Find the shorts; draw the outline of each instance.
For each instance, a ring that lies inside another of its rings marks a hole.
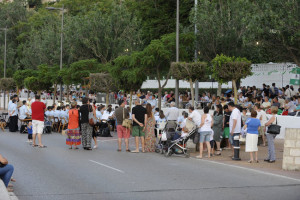
[[[261,126],[259,130],[259,135],[262,135],[260,136],[265,135],[265,131],[264,130],[265,126]]]
[[[202,131],[204,132],[200,132],[200,137],[199,142],[201,143],[205,142],[209,142],[210,140],[210,136],[212,132],[210,131]]]
[[[231,145],[233,145],[233,140],[234,136],[240,136],[240,133],[234,133],[232,137],[230,133],[229,140]]]
[[[229,127],[225,127],[224,130],[224,138],[229,138],[230,134],[230,130]]]
[[[34,120],[32,120],[32,124],[33,134],[41,134],[43,133],[44,125],[44,121]]]
[[[118,138],[123,138],[128,139],[130,136],[130,129],[128,129],[125,127],[121,125],[117,125],[117,130]]]
[[[210,143],[211,148],[213,149],[215,146],[215,142],[216,144],[215,140],[211,140]]]
[[[133,126],[132,132],[132,136],[135,137],[144,137],[145,136],[145,132],[143,130],[144,127],[137,126]]]

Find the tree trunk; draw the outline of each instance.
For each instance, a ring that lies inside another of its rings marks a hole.
[[[162,94],[162,87],[159,87],[158,90],[158,107],[160,111],[161,109],[161,101],[162,97],[161,99],[162,95],[161,92]]]
[[[108,107],[109,103],[109,92],[107,92],[106,95],[106,107]]]
[[[237,93],[236,80],[232,80],[232,82],[234,93],[234,103],[237,104],[237,100],[238,96]]]
[[[133,92],[134,91],[130,90],[130,112],[132,108],[132,98]]]
[[[20,87],[16,86],[17,94],[19,97],[19,88]]]
[[[53,105],[55,104],[57,93],[57,84],[55,84],[54,87],[54,92]]]
[[[42,91],[40,89],[37,94],[40,96]]]
[[[222,89],[222,85],[219,81],[218,83],[217,96],[221,96]]]
[[[195,105],[195,101],[194,94],[193,83],[192,79],[189,80],[190,84],[191,92],[192,104],[193,108]]]

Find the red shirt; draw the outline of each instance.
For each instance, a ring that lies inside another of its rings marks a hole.
[[[39,101],[36,101],[31,104],[32,116],[32,120],[35,120],[44,121],[44,111],[46,107],[44,103]]]

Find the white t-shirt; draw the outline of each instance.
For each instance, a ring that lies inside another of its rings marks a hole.
[[[263,110],[259,110],[261,111],[257,111],[257,119],[260,119],[261,125],[261,126],[265,126],[266,122],[267,124],[267,119],[266,112]]]
[[[205,117],[204,125],[200,128],[200,132],[209,131],[213,130],[211,128],[212,118],[210,114],[206,114],[206,119]]]
[[[24,105],[21,107],[20,107],[19,111],[20,109],[20,114],[19,119],[23,119],[22,120],[26,118],[27,117],[26,113],[28,113],[28,109],[26,105]]]
[[[231,114],[230,117],[229,125],[230,129],[230,133],[232,131],[233,125],[233,120],[237,120],[237,122],[234,131],[233,129],[233,133],[241,133],[241,111],[240,113],[239,109],[235,108],[234,109]]]
[[[198,126],[200,126],[201,122],[201,114],[196,110],[195,110],[188,116],[193,119],[191,120]]]

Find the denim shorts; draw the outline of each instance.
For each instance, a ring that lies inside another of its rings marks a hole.
[[[201,143],[205,142],[209,142],[210,140],[210,136],[212,132],[210,131],[202,131],[204,132],[200,132],[200,138],[199,142]]]
[[[229,137],[229,141],[232,146],[233,144],[233,140],[234,136],[238,136],[241,134],[239,133],[234,133],[232,136],[230,133]]]

